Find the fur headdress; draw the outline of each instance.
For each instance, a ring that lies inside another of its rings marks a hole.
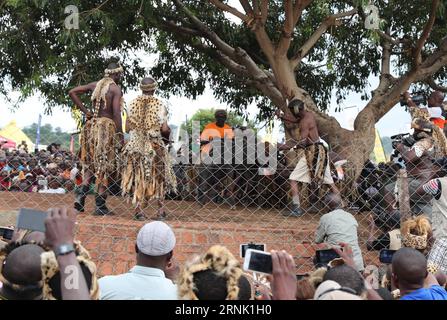
[[[114,69],[110,69],[106,68],[104,73],[105,75],[105,77],[109,77],[110,75],[118,73],[122,73],[124,70],[122,66],[118,64],[118,67]]]
[[[151,79],[155,82],[147,84],[142,84],[144,83],[140,82],[140,89],[143,91],[153,91],[157,89],[158,88],[158,84],[156,80],[151,77],[146,77]]]
[[[405,247],[410,247],[415,249],[420,250],[426,249],[428,242],[428,235],[431,231],[431,226],[429,220],[424,216],[420,216],[414,219],[410,219],[404,222],[401,229],[402,238],[402,242]]]
[[[194,281],[194,274],[201,271],[210,270],[215,271],[220,276],[226,279],[227,283],[227,295],[226,300],[238,300],[239,288],[238,284],[239,280],[242,275],[242,270],[238,261],[229,251],[227,248],[217,245],[212,247],[204,254],[198,257],[185,266],[180,278],[178,285],[179,299],[182,300],[198,300],[197,294],[193,291],[197,290]]]

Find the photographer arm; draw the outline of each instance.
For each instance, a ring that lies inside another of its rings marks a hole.
[[[57,260],[61,276],[61,291],[63,300],[90,300],[89,292],[86,281],[79,263],[74,252],[57,256]],[[48,246],[54,250],[62,245],[70,244],[74,244],[74,237],[76,214],[73,209],[61,208],[49,209],[49,215],[45,222],[46,231],[45,234],[45,241]],[[70,288],[65,284],[71,284]],[[73,273],[75,276],[73,279]]]
[[[340,247],[333,247],[333,248],[339,255],[343,260],[345,264],[357,270],[356,264],[355,264],[353,256],[353,252],[352,249],[349,244],[345,243],[339,243]],[[367,295],[367,300],[383,300],[380,296],[372,286],[367,280],[365,280],[365,284]],[[359,272],[361,274],[362,278],[364,276]]]
[[[419,158],[416,153],[414,149],[406,149],[406,148],[402,143],[398,143],[395,147],[399,152],[405,162],[405,163],[409,164],[413,162]]]

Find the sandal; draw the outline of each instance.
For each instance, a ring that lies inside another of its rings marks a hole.
[[[145,213],[137,213],[136,215],[135,213],[133,220],[140,221],[146,221],[147,219],[147,217],[143,214]]]

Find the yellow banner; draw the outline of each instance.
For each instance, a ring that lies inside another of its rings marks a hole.
[[[377,129],[375,131],[375,144],[373,154],[374,152],[375,161],[376,163],[385,162],[387,161],[386,158],[380,135]]]

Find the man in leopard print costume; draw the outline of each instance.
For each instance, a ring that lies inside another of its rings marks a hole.
[[[154,96],[157,85],[155,80],[149,77],[142,80],[140,86],[142,94],[132,101],[130,105],[127,128],[130,133],[130,139],[123,151],[122,190],[124,196],[130,196],[136,208],[134,220],[145,220],[146,216],[143,211],[150,200],[158,200],[158,218],[163,220],[166,216],[163,201],[166,193],[176,189],[176,182],[165,141],[169,140],[170,130],[167,121],[167,110],[163,102]]]

